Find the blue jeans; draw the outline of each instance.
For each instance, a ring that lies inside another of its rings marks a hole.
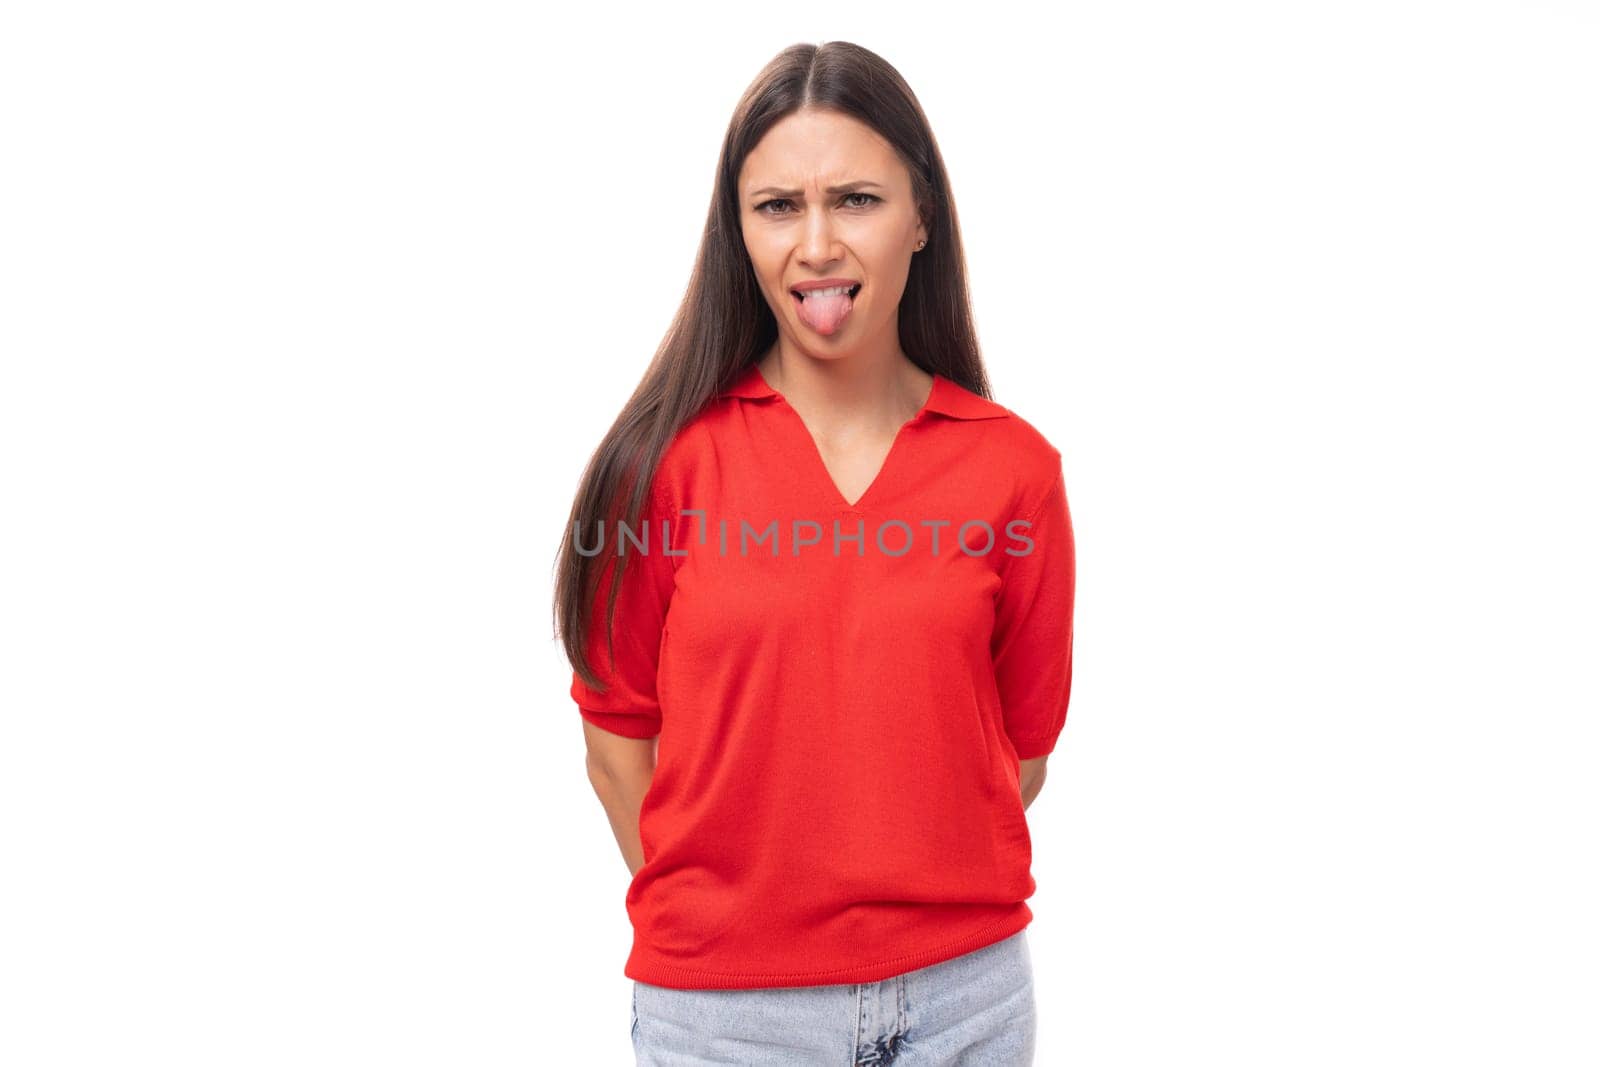
[[[942,962],[872,983],[750,989],[683,990],[634,981],[632,1031],[638,1066],[645,1067],[686,1067],[705,1064],[782,1065],[829,1067],[949,1067],[1026,1067],[1033,1062],[1037,1018],[1030,957],[1024,930],[990,945]]]

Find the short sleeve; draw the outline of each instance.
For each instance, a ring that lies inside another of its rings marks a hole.
[[[1076,559],[1074,533],[1058,454],[1055,478],[1028,520],[1032,525],[1008,524],[1007,530],[1015,536],[1005,542],[1009,553],[1003,562],[991,651],[1005,730],[1020,759],[1032,759],[1052,752],[1065,721],[1071,688]]]
[[[615,609],[612,654],[607,654],[605,606],[620,558],[609,559],[597,589],[586,648],[591,667],[605,686],[603,691],[587,685],[574,669],[570,693],[583,718],[608,731],[628,737],[646,739],[660,734],[662,716],[657,689],[659,654],[674,585],[675,567],[665,548],[676,547],[663,537],[663,520],[670,526],[670,516],[653,493],[642,517],[648,520],[648,538],[640,523],[633,526],[637,544],[622,533],[616,523],[606,523],[607,542],[614,540],[626,559]]]

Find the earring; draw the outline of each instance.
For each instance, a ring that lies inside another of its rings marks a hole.
[[[924,241],[920,241],[916,244],[915,249],[919,251],[925,246],[926,242],[924,239]]]

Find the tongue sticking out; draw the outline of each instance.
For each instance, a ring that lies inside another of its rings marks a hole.
[[[832,295],[811,294],[799,299],[798,315],[806,324],[819,333],[830,334],[836,330],[853,308],[853,298],[847,293]]]

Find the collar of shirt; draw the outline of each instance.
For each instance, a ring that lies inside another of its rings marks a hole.
[[[962,420],[973,420],[1002,418],[1011,414],[1009,410],[970,391],[942,375],[935,373],[931,391],[923,410]],[[729,386],[720,391],[717,395],[749,399],[778,398],[781,394],[766,383],[756,364],[752,363],[739,373]]]

